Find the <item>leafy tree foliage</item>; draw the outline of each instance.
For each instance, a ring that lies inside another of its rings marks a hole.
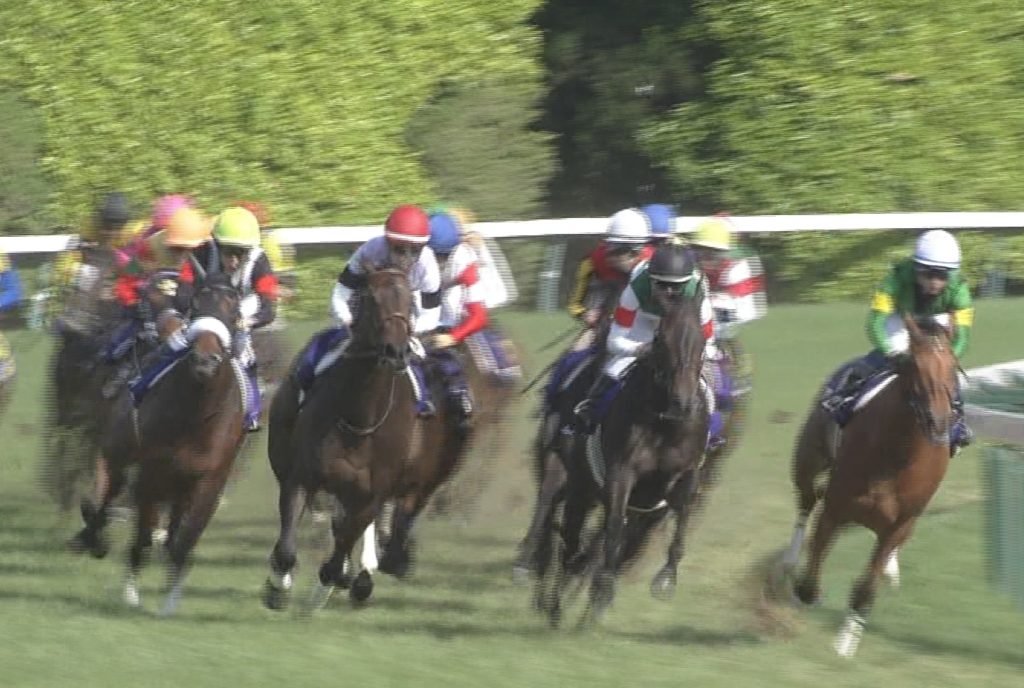
[[[277,221],[288,224],[326,224],[379,221],[394,203],[433,201],[433,188],[404,134],[409,119],[445,80],[479,74],[525,78],[537,77],[538,33],[523,22],[539,5],[539,0],[482,3],[470,0],[353,0],[343,3],[302,0],[261,3],[233,0],[215,2],[101,2],[29,0],[0,6],[0,82],[42,109],[46,133],[45,168],[58,187],[51,206],[58,220],[77,221],[86,215],[96,190],[118,187],[141,199],[168,190],[191,192],[212,208],[239,196],[259,198],[273,207]]]

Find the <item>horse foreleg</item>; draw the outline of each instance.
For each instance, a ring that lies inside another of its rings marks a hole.
[[[826,555],[837,534],[839,524],[826,504],[826,508],[822,511],[815,528],[808,563],[803,575],[793,590],[800,601],[806,604],[816,604],[820,597],[820,573]]]
[[[872,607],[876,596],[878,582],[898,548],[909,536],[913,528],[915,519],[911,519],[883,535],[879,535],[866,571],[853,588],[848,611],[834,644],[834,648],[839,655],[848,658],[853,657],[857,651],[866,623],[866,618]]]
[[[379,570],[401,579],[407,576],[412,565],[413,558],[412,554],[413,546],[411,531],[416,518],[426,502],[420,495],[415,494],[402,499],[396,500],[392,513],[391,532],[386,544],[383,555],[379,563]]]
[[[609,472],[607,487],[608,495],[605,523],[604,563],[595,575],[591,585],[590,599],[592,612],[595,619],[599,619],[613,601],[615,592],[615,583],[626,524],[628,500],[635,480],[634,471],[624,466],[618,466]]]
[[[225,469],[200,478],[194,485],[190,493],[183,497],[187,505],[173,539],[169,543],[168,553],[170,558],[169,581],[169,591],[160,612],[160,616],[169,616],[175,613],[181,600],[184,582],[191,553],[215,511],[230,469],[230,462]]]
[[[676,515],[676,522],[669,548],[666,563],[655,576],[651,584],[651,593],[654,598],[665,600],[672,599],[676,586],[678,564],[684,552],[684,538],[690,516],[693,510],[695,493],[698,486],[698,477],[695,471],[691,471],[674,485],[668,497],[669,506]]]
[[[270,558],[270,572],[264,586],[264,603],[268,608],[276,610],[284,609],[288,604],[293,582],[292,572],[297,560],[297,542],[298,524],[305,505],[306,491],[296,480],[287,480],[280,485],[279,502],[280,533]]]
[[[376,513],[376,504],[373,498],[364,498],[357,504],[343,502],[345,517],[334,531],[335,545],[331,558],[320,567],[317,585],[311,595],[310,604],[311,609],[320,609],[326,604],[343,573],[345,560],[353,549],[357,541],[370,525]],[[350,596],[354,602],[363,602],[372,594],[373,584],[369,571],[363,570],[351,581]]]
[[[519,547],[519,553],[513,567],[513,581],[521,584],[528,581],[532,573],[542,575],[549,562],[551,554],[551,536],[556,503],[563,491],[566,481],[566,471],[559,457],[553,452],[548,452],[542,480],[538,490],[537,500],[530,526]]]
[[[142,568],[145,564],[152,545],[152,533],[157,524],[159,516],[159,505],[152,491],[140,480],[136,487],[137,519],[134,540],[129,552],[128,561],[128,567],[123,594],[124,602],[132,607],[137,607],[141,604],[141,600],[138,589],[138,578]]]

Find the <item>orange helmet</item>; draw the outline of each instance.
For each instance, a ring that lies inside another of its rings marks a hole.
[[[163,236],[165,246],[188,248],[194,248],[204,243],[210,239],[212,227],[207,218],[199,211],[186,207],[176,211],[168,221]]]

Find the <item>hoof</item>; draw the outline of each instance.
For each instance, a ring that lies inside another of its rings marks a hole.
[[[349,596],[352,603],[357,604],[365,603],[371,596],[374,588],[374,584],[371,575],[365,570],[359,573],[352,581],[349,590]]]
[[[614,598],[614,594],[615,580],[613,574],[603,573],[595,574],[591,587],[590,600],[591,611],[594,621],[599,620],[611,605]]]
[[[100,559],[106,557],[109,551],[109,545],[101,535],[97,535],[87,528],[81,531],[68,542],[68,548],[72,551],[78,553],[89,553],[93,558]]]
[[[865,618],[853,611],[849,611],[846,616],[843,625],[837,635],[833,645],[834,649],[839,656],[848,659],[853,658],[858,650],[866,624]]]
[[[656,574],[651,583],[650,590],[651,595],[656,599],[662,601],[669,601],[674,597],[676,586],[676,573],[669,569],[663,569]]]
[[[807,581],[800,581],[794,586],[793,591],[796,598],[801,604],[808,606],[816,606],[820,604],[821,600],[821,591],[817,586]]]
[[[389,548],[380,560],[378,570],[382,573],[394,576],[400,579],[406,578],[410,573],[412,565],[411,556],[407,550],[396,552]]]
[[[287,608],[290,602],[291,590],[283,590],[276,587],[269,580],[264,583],[263,600],[264,606],[268,609],[275,611],[281,611]]]

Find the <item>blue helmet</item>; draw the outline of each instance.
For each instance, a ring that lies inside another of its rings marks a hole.
[[[430,236],[427,244],[437,255],[448,255],[457,247],[461,240],[460,224],[456,218],[446,212],[432,213],[429,218],[430,230]]]
[[[652,234],[655,239],[665,239],[673,232],[675,224],[676,212],[672,206],[663,204],[650,204],[642,207],[641,210],[647,217],[650,223]]]

